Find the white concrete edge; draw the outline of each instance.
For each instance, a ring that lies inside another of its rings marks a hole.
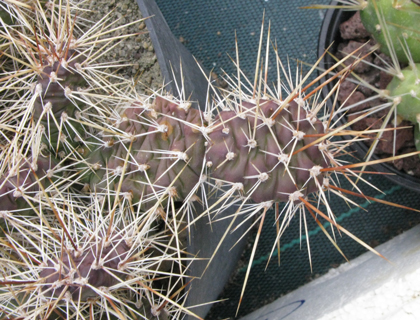
[[[307,284],[250,314],[240,320],[293,320],[320,319],[324,320],[343,319],[370,319],[388,319],[420,319],[420,225],[375,248],[388,259],[391,263],[369,252],[335,269],[331,269],[327,274]]]

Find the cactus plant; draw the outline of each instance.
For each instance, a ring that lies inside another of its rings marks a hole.
[[[416,125],[420,120],[420,64],[416,63],[402,70],[402,77],[394,77],[387,87],[392,98],[400,100],[397,106],[397,112],[399,116],[410,121]]]
[[[357,98],[356,106],[366,104],[370,106],[367,112],[371,113],[380,112],[385,107],[390,107],[388,114],[383,120],[381,128],[394,127],[394,131],[403,120],[407,120],[417,125],[416,115],[420,113],[420,101],[417,97],[420,83],[418,64],[420,57],[419,23],[420,7],[416,1],[402,0],[365,0],[343,1],[336,1],[343,4],[331,5],[314,5],[305,8],[337,8],[347,10],[360,10],[360,18],[363,25],[374,39],[379,43],[379,49],[390,57],[390,61],[385,61],[379,57],[385,67],[377,67],[383,73],[392,77],[392,81],[384,88],[378,88],[372,82],[368,83],[363,78],[356,75],[348,80],[376,94],[378,98],[388,100],[385,104],[371,102],[372,98],[361,99]],[[376,138],[370,148],[366,159],[370,160],[383,134],[383,130],[377,133]],[[350,110],[354,107],[350,104],[341,110],[345,111]],[[398,150],[394,141],[393,145],[393,156]],[[369,66],[376,67],[371,62]],[[406,68],[401,67],[408,63]],[[394,140],[396,133],[394,132]]]
[[[115,215],[103,215],[106,204],[105,197],[93,199],[86,209],[86,199],[71,198],[71,204],[61,197],[49,198],[52,206],[42,208],[39,214],[44,216],[42,224],[37,216],[23,219],[3,211],[2,216],[6,225],[2,246],[3,250],[2,277],[2,317],[18,317],[36,319],[44,319],[64,315],[68,319],[79,318],[79,319],[116,317],[124,318],[123,314],[130,314],[134,319],[143,317],[142,304],[147,302],[156,309],[164,309],[166,304],[173,305],[172,299],[180,297],[177,291],[183,285],[174,280],[166,289],[160,287],[158,278],[174,278],[178,275],[167,263],[177,264],[177,249],[171,246],[164,231],[157,231],[152,218],[147,226],[142,226],[146,221],[134,215],[127,202],[116,209]],[[57,219],[49,212],[54,210],[61,219]],[[179,309],[188,311],[178,304]],[[185,277],[180,273],[178,277]]]
[[[420,62],[420,41],[419,36],[420,20],[418,19],[420,12],[420,4],[414,0],[338,0],[337,2],[343,4],[323,5],[313,5],[304,8],[315,8],[319,9],[330,8],[338,8],[346,10],[360,10],[360,17],[365,28],[380,45],[381,51],[389,56],[395,54],[399,61],[405,63],[410,62],[407,53],[407,47],[411,54],[411,58],[416,62]]]
[[[406,51],[408,47],[411,57],[415,62],[420,62],[420,41],[419,37],[420,23],[419,17],[420,13],[420,6],[418,2],[410,0],[399,0],[395,1],[379,0],[370,0],[368,1],[360,1],[360,5],[364,7],[360,13],[363,24],[368,32],[372,34],[374,38],[381,45],[380,50],[389,56],[391,55],[390,45],[392,46],[399,61],[405,63],[409,62]],[[383,19],[382,24],[378,19]],[[386,25],[386,30],[381,26]],[[388,38],[384,33],[388,33]]]
[[[185,274],[189,263],[195,259],[188,256],[184,249],[183,233],[204,215],[216,220],[220,212],[231,206],[238,206],[233,221],[247,214],[244,220],[256,217],[260,232],[268,210],[274,203],[283,202],[287,204],[279,219],[279,238],[295,214],[306,220],[307,212],[322,226],[318,218],[325,219],[340,231],[361,242],[358,238],[336,223],[328,202],[328,194],[350,195],[376,201],[359,193],[340,188],[335,176],[341,175],[350,181],[357,175],[351,170],[370,163],[345,164],[339,157],[349,143],[335,141],[334,137],[346,133],[346,126],[336,127],[328,114],[318,119],[318,114],[325,109],[326,100],[318,101],[317,95],[323,85],[312,88],[308,80],[315,67],[294,86],[276,51],[279,73],[278,88],[270,90],[261,74],[263,69],[257,68],[254,84],[238,72],[237,79],[227,78],[230,88],[209,101],[203,112],[192,108],[189,100],[171,96],[162,90],[146,95],[136,93],[128,81],[111,82],[112,73],[104,71],[108,66],[95,65],[95,60],[115,38],[97,40],[112,30],[103,31],[107,23],[106,19],[83,35],[78,34],[77,6],[51,4],[45,8],[37,1],[31,11],[24,12],[12,2],[8,5],[26,18],[17,19],[18,28],[7,28],[2,34],[7,41],[5,47],[18,71],[3,71],[2,81],[10,99],[1,101],[7,107],[0,110],[3,120],[0,187],[9,189],[0,198],[3,257],[0,262],[4,276],[2,280],[2,317],[45,319],[51,316],[70,319],[119,318],[134,319],[170,315],[174,320],[192,312],[183,306],[185,295],[183,291],[189,282]],[[196,204],[204,207],[203,215],[192,217]],[[206,200],[210,196],[217,196],[216,205],[209,206]],[[352,67],[346,67],[338,73],[345,76]],[[37,164],[45,158],[51,159],[46,166]],[[268,58],[256,64],[268,67]],[[356,141],[365,132],[353,132]],[[339,249],[327,231],[323,229],[328,238]],[[32,214],[19,214],[22,207]],[[287,81],[280,81],[280,70]],[[286,95],[281,91],[289,84]]]
[[[370,0],[361,12],[361,19],[368,32],[381,44],[380,48],[382,52],[393,58],[394,68],[398,73],[389,84],[386,89],[395,103],[397,114],[402,118],[411,121],[416,126],[420,118],[415,117],[420,113],[420,100],[418,96],[420,88],[419,66],[420,58],[420,40],[419,36],[420,20],[420,6],[418,2],[408,0],[400,1],[382,1]],[[409,66],[400,71],[397,63],[409,63]]]
[[[99,111],[110,111],[115,103],[123,103],[122,87],[130,83],[105,70],[110,66],[95,65],[94,60],[114,41],[113,37],[97,40],[113,30],[101,28],[110,22],[105,19],[80,36],[75,14],[77,7],[73,1],[65,4],[50,2],[46,5],[37,1],[1,3],[13,19],[11,26],[2,24],[3,57],[7,57],[2,69],[2,96],[0,114],[2,128],[0,161],[2,269],[0,318],[26,318],[35,319],[58,318],[77,319],[99,318],[150,318],[167,315],[175,319],[191,312],[183,307],[185,296],[184,289],[189,280],[185,274],[186,265],[194,258],[185,257],[179,234],[171,231],[181,227],[175,217],[166,217],[156,207],[146,212],[136,212],[128,195],[116,196],[110,188],[104,195],[86,194],[81,181],[83,174],[76,166],[84,159],[79,149],[86,146],[84,140],[95,135],[93,128],[80,122],[79,113],[83,111],[97,117]],[[113,85],[108,79],[118,78],[119,85]],[[96,46],[98,51],[90,51]]]

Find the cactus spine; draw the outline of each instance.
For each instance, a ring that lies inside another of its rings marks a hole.
[[[379,49],[393,59],[394,67],[397,73],[387,87],[390,96],[393,100],[398,114],[401,118],[408,120],[417,125],[420,119],[420,98],[419,100],[420,86],[419,66],[420,58],[420,5],[414,1],[408,0],[389,1],[381,0],[370,0],[360,14],[364,26],[381,45]],[[400,71],[398,63],[408,63],[409,66]]]
[[[283,202],[288,204],[281,214],[279,237],[295,214],[321,217],[345,233],[355,237],[336,223],[328,203],[328,193],[365,196],[339,188],[333,175],[343,175],[350,180],[354,174],[350,169],[366,164],[346,165],[339,158],[348,144],[334,141],[334,136],[342,134],[346,127],[335,128],[328,114],[320,120],[316,115],[325,109],[325,101],[316,100],[322,85],[309,92],[308,75],[295,85],[278,58],[277,66],[288,80],[283,84],[278,78],[279,88],[289,82],[288,94],[282,97],[282,89],[270,90],[262,78],[255,81],[253,88],[244,88],[249,79],[235,78],[226,94],[209,101],[204,112],[190,108],[192,103],[169,96],[162,90],[147,96],[137,94],[126,80],[113,85],[108,79],[114,75],[104,71],[107,66],[95,64],[95,60],[113,39],[99,41],[106,19],[85,34],[79,34],[71,1],[62,7],[50,2],[46,9],[35,1],[28,12],[10,2],[10,8],[26,18],[17,19],[18,28],[1,32],[8,43],[6,52],[19,71],[5,71],[2,80],[10,98],[1,102],[8,108],[1,109],[3,123],[2,142],[0,187],[8,189],[0,198],[0,208],[3,232],[1,244],[5,256],[0,262],[4,276],[2,280],[2,317],[44,319],[55,316],[71,319],[171,317],[176,320],[193,313],[183,306],[185,295],[183,291],[189,283],[186,271],[191,260],[184,250],[183,234],[198,217],[192,216],[196,205],[204,206],[204,214],[213,218],[229,206],[238,206],[234,220],[243,214],[260,219],[260,229],[268,210],[274,203]],[[208,206],[206,196],[218,196],[217,205]],[[327,213],[320,211],[320,203],[326,205]],[[339,74],[346,75],[350,68],[344,68]],[[268,65],[268,60],[256,64]]]
[[[420,51],[420,6],[418,1],[406,0],[358,0],[350,1],[337,0],[343,5],[315,5],[306,8],[338,8],[346,10],[359,10],[361,19],[364,27],[379,44],[380,50],[391,58],[391,63],[384,62],[385,68],[378,67],[382,72],[387,73],[393,77],[392,81],[388,84],[385,90],[381,90],[371,83],[368,83],[359,77],[348,80],[362,86],[366,87],[368,91],[373,91],[379,98],[387,100],[386,107],[390,107],[388,114],[384,119],[380,129],[384,129],[392,123],[395,129],[404,118],[417,125],[418,120],[416,116],[420,113],[420,102],[418,95],[420,86],[419,73]],[[377,133],[376,138],[371,147],[366,160],[369,160],[375,151],[377,145],[382,137],[384,130]],[[369,112],[380,112],[384,106],[372,105],[369,99],[357,101],[356,106],[365,103],[371,105]],[[350,105],[343,110],[350,110],[354,107]],[[397,150],[394,142],[394,155]],[[407,67],[400,66],[408,63]]]
[[[134,210],[130,194],[116,194],[113,188],[102,189],[102,194],[88,193],[81,181],[86,171],[78,168],[85,161],[81,149],[98,146],[85,143],[99,132],[107,129],[101,121],[116,105],[125,103],[127,99],[122,89],[130,84],[107,70],[109,67],[94,62],[115,39],[106,35],[114,31],[106,26],[111,22],[106,18],[83,34],[75,13],[78,9],[74,2],[63,3],[30,1],[20,2],[5,2],[0,3],[13,18],[11,26],[4,24],[0,31],[3,41],[1,120],[0,187],[0,215],[2,260],[0,264],[2,270],[0,318],[45,319],[54,318],[77,319],[107,319],[111,318],[132,319],[166,317],[176,319],[191,312],[183,307],[185,299],[184,289],[189,280],[185,274],[185,268],[192,259],[183,254],[184,243],[178,231],[182,227],[181,221],[155,208],[146,212]],[[111,78],[119,79],[117,85],[112,85]],[[95,123],[88,117],[99,118]]]

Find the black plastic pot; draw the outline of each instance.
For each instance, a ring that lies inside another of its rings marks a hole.
[[[349,19],[354,13],[354,11],[346,11],[339,9],[329,9],[326,13],[322,26],[319,39],[318,50],[318,56],[321,56],[332,42],[333,46],[328,50],[331,52],[336,52],[338,44],[344,40],[341,37],[339,27],[341,23]],[[402,171],[398,170],[390,164],[385,163],[381,163],[372,166],[376,171],[380,172],[389,173],[384,176],[393,182],[414,191],[420,192],[420,179],[412,176]],[[352,144],[351,148],[356,152],[356,156],[360,159],[364,158],[368,151],[368,146],[362,142],[357,142]],[[336,63],[330,55],[325,55],[319,66],[324,71]],[[330,90],[332,90],[334,84],[332,82],[323,88],[323,95],[326,96]],[[379,160],[379,156],[373,155],[371,160]],[[344,124],[345,120],[344,117],[338,121],[340,124]],[[343,139],[351,139],[352,137],[348,136],[344,136]],[[330,110],[332,106],[332,102],[330,99],[329,104]],[[320,81],[322,81],[322,82],[326,81],[326,77]],[[331,5],[337,4],[335,1]]]

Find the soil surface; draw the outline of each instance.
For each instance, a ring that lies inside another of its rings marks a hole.
[[[145,88],[158,89],[162,86],[163,81],[155,52],[144,21],[140,21],[124,27],[113,33],[114,37],[124,34],[135,34],[120,42],[117,46],[110,50],[101,57],[97,62],[104,63],[108,63],[111,61],[118,61],[125,66],[116,71],[127,79],[133,78],[136,84],[136,90],[141,93],[145,92]],[[109,14],[109,24],[112,24],[111,28],[116,28],[138,20],[143,19],[136,0],[93,0],[87,1],[79,0],[79,3],[83,3],[82,7],[88,10],[80,14],[80,19],[86,19],[95,23],[99,21]],[[115,40],[109,47],[121,40]]]

